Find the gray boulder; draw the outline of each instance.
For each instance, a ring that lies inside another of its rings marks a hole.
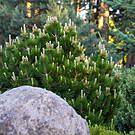
[[[88,126],[86,120],[82,119],[74,110],[71,106],[68,105],[68,103],[55,94],[51,92],[44,89],[35,87],[27,86],[20,86],[22,87],[15,88],[8,91],[0,95],[0,135],[90,135]]]

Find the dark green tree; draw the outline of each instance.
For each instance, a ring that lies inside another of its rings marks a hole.
[[[6,1],[0,0],[0,9],[1,7],[0,14],[0,44],[4,44],[4,41],[7,41],[9,33],[10,34],[15,38],[19,33],[20,35],[20,27],[22,27],[24,23],[25,25],[26,23],[27,28],[31,29],[32,27],[32,25],[37,24],[37,25],[42,27],[45,22],[45,16],[44,14],[38,15],[38,23],[36,20],[36,18],[37,16],[33,16],[32,18],[27,18],[26,15],[26,1],[10,0],[4,0]]]
[[[112,9],[112,11],[110,11],[110,14],[114,17],[111,19],[113,19],[115,23],[115,27],[111,27],[109,34],[114,38],[115,42],[113,42],[111,47],[110,49],[111,51],[111,48],[114,48],[113,53],[115,54],[112,56],[116,56],[115,55],[119,58],[116,58],[117,61],[126,55],[128,55],[127,60],[127,62],[123,62],[124,66],[125,64],[129,67],[131,65],[135,65],[135,53],[134,55],[135,49],[135,25],[134,27],[135,19],[134,13],[135,11],[135,4],[134,0],[119,0],[114,1],[104,0]]]

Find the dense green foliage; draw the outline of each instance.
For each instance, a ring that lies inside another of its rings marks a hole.
[[[76,110],[80,114],[88,120],[90,120],[92,124],[99,123],[106,124],[110,122],[118,107],[119,102],[118,75],[113,75],[113,62],[108,60],[106,51],[103,45],[99,45],[99,53],[90,57],[85,56],[84,52],[85,50],[83,46],[78,42],[77,33],[71,21],[63,27],[55,18],[49,18],[43,30],[39,29],[34,25],[32,33],[27,33],[25,26],[22,31],[21,36],[13,40],[9,36],[9,42],[7,43],[5,48],[1,49],[2,62],[1,63],[2,66],[0,70],[0,90],[3,92],[8,89],[22,85],[30,85],[35,86],[44,87],[56,93],[67,100]]]
[[[123,99],[121,103],[120,107],[118,111],[118,113],[115,119],[116,128],[120,131],[124,131],[128,132],[134,130],[135,130],[135,103],[134,105],[135,101],[135,69],[134,67],[130,69],[124,69],[122,72],[120,84],[120,88],[122,91]]]
[[[133,67],[129,69],[123,69],[121,77],[121,86],[120,86],[123,91],[123,94],[128,102],[133,105],[134,105],[134,108],[135,108],[135,104],[134,104],[135,100],[135,92],[134,94],[135,90],[135,80],[134,82],[135,78],[135,67]]]

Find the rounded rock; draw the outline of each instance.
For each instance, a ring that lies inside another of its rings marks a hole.
[[[55,94],[45,89],[35,87],[27,86],[22,86],[10,90],[0,95],[0,135],[90,135],[88,125],[86,121],[78,115],[72,107],[68,105],[68,103],[64,100]]]

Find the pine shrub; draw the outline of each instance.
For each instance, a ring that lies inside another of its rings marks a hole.
[[[107,56],[107,52],[103,45],[99,45],[99,51],[96,55],[92,55],[89,57],[84,54],[85,48],[79,43],[75,26],[71,21],[63,26],[58,22],[56,18],[49,18],[43,29],[39,29],[34,25],[31,33],[27,32],[25,25],[21,30],[21,35],[12,40],[10,35],[9,37],[9,42],[7,42],[5,48],[1,47],[0,51],[2,60],[0,64],[2,65],[0,69],[0,90],[3,92],[14,87],[22,85],[30,85],[45,88],[54,92],[59,95],[63,98],[67,100],[67,102],[75,108],[77,112],[89,121],[90,119],[91,124],[98,123],[109,123],[115,113],[119,103],[119,93],[118,84],[119,76],[113,74],[113,62],[108,60]]]

